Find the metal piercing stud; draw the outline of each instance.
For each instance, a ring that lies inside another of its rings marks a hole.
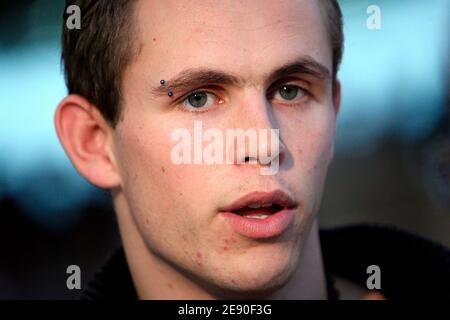
[[[169,91],[168,94],[169,97],[172,97],[173,96],[173,92],[171,91]],[[165,85],[166,81],[165,83],[165,80],[160,80],[160,84],[163,85]]]

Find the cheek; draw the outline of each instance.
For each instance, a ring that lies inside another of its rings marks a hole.
[[[331,159],[333,151],[334,131],[334,125],[327,126],[320,126],[312,127],[307,136],[309,141],[305,141],[304,145],[305,151],[302,155],[302,157],[307,165],[307,170],[311,172],[322,172],[327,170],[329,162]]]
[[[309,173],[326,169],[331,158],[333,151],[335,132],[335,120],[334,113],[325,108],[317,112],[312,112],[306,116],[296,119],[296,126],[291,129],[289,133],[290,146],[287,147],[290,150],[295,162],[302,167],[302,171]]]
[[[310,218],[316,214],[320,205],[323,189],[330,159],[332,154],[335,128],[335,120],[333,112],[328,112],[323,108],[316,112],[305,113],[300,117],[292,119],[296,122],[295,126],[290,126],[287,139],[289,155],[293,160],[293,166],[286,178],[288,180],[287,184],[294,190],[302,200],[305,211]]]
[[[205,199],[211,198],[211,184],[206,186],[211,180],[211,170],[200,165],[176,165],[171,158],[171,151],[176,142],[171,141],[171,128],[167,129],[161,125],[157,126],[160,131],[154,132],[147,129],[148,125],[145,130],[139,130],[139,126],[127,129],[121,136],[118,147],[119,159],[119,165],[123,182],[122,188],[131,214],[145,242],[157,252],[165,252],[174,259],[184,259],[195,255],[194,249],[202,243],[210,243],[214,239],[204,239],[209,234],[205,232],[212,216],[211,212],[211,206],[205,205]],[[203,264],[201,257],[197,262]]]
[[[152,132],[136,129],[138,130],[129,130],[121,136],[120,151],[120,168],[124,182],[123,190],[132,190],[137,189],[146,192],[150,191],[156,183],[171,183],[166,179],[162,179],[163,176],[166,176],[170,165],[170,146],[166,140],[164,134],[156,134]]]
[[[307,207],[313,212],[319,203],[327,172],[329,163],[333,152],[333,144],[335,133],[335,118],[333,112],[321,107],[318,111],[304,114],[296,119],[297,123],[289,131],[289,144],[287,148],[293,160],[292,174],[289,175],[289,183],[303,199]]]
[[[159,128],[158,132],[147,129],[150,125],[144,126],[135,125],[129,128],[124,125],[121,129],[120,137],[117,148],[119,168],[123,183],[122,190],[125,194],[132,214],[140,225],[145,225],[151,229],[160,229],[167,230],[166,225],[175,222],[178,217],[173,214],[182,205],[179,200],[182,196],[180,185],[183,181],[182,176],[176,171],[170,157],[171,143],[169,134]]]
[[[207,195],[201,193],[208,189],[203,187],[209,173],[201,169],[199,165],[178,165],[173,162],[171,156],[171,151],[176,142],[171,140],[172,128],[166,126],[153,124],[155,125],[124,127],[122,131],[119,147],[119,164],[123,182],[123,187],[131,212],[139,224],[147,229],[146,234],[160,235],[160,230],[165,230],[163,234],[173,237],[176,230],[183,230],[191,234],[196,232],[193,221],[201,222],[202,213],[200,209],[202,201]],[[155,131],[148,128],[159,128]]]

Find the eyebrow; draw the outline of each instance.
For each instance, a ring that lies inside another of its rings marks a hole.
[[[172,79],[166,80],[164,85],[159,84],[151,88],[150,92],[156,97],[161,96],[166,96],[170,90],[175,93],[197,87],[201,87],[210,84],[234,85],[240,87],[244,86],[247,82],[244,78],[220,70],[207,68],[191,68],[183,70]],[[287,63],[266,75],[267,81],[272,82],[278,79],[296,74],[303,74],[312,76],[320,80],[329,80],[331,77],[331,73],[328,68],[309,56],[303,56],[291,62]]]

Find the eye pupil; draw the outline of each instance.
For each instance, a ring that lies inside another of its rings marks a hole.
[[[282,86],[279,90],[280,95],[285,99],[287,100],[291,100],[297,97],[298,92],[298,88],[294,86],[284,85],[286,86]]]
[[[188,100],[191,106],[198,108],[202,107],[206,104],[207,100],[207,94],[204,92],[197,92],[195,93],[194,93],[188,97]]]

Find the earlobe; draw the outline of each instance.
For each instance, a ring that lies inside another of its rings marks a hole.
[[[113,156],[111,145],[111,128],[104,119],[96,107],[83,97],[76,95],[69,95],[60,102],[55,113],[54,121],[58,137],[66,153],[80,174],[93,184],[101,188],[112,188],[117,187],[120,183],[120,177]]]

